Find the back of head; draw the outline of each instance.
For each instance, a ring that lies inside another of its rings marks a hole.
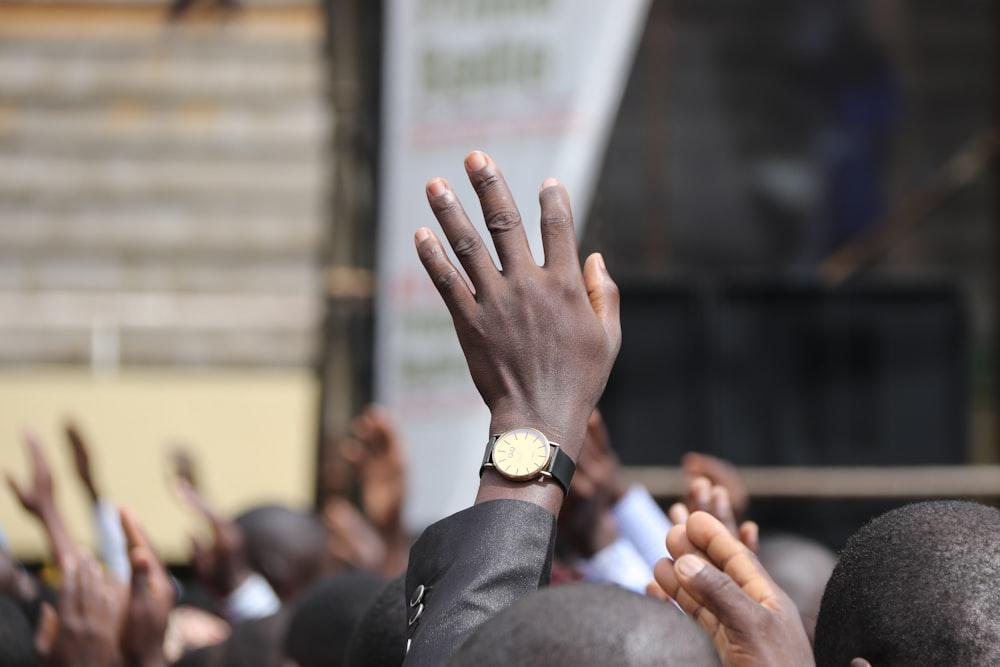
[[[234,626],[229,638],[223,643],[222,667],[281,667],[283,663],[283,639],[288,626],[289,614],[285,607],[271,616],[249,620]]]
[[[875,518],[849,539],[824,593],[816,628],[814,648],[818,667],[848,664],[855,657],[865,658],[876,665],[906,665],[913,667],[948,665],[983,667],[1000,664],[1000,511],[979,504],[962,501],[934,501],[905,506]]]
[[[262,574],[282,600],[289,600],[311,584],[321,575],[326,543],[326,533],[321,521],[311,513],[279,505],[263,505],[248,510],[235,518],[235,523],[243,530],[248,560],[251,567]]]
[[[408,639],[408,608],[405,602],[405,574],[388,583],[376,597],[365,612],[354,629],[344,664],[348,667],[399,667],[405,658]]]
[[[10,597],[0,594],[0,665],[7,667],[34,667],[37,663],[33,642],[33,633],[30,622],[19,604]]]
[[[298,600],[292,613],[284,643],[285,656],[294,660],[300,667],[338,667],[343,664],[352,632],[366,610],[386,584],[378,575],[366,572],[355,571],[342,573],[328,578],[315,585]]]
[[[710,639],[695,623],[669,604],[632,593],[614,585],[600,584],[572,584],[541,590],[516,602],[479,628],[463,645],[451,662],[452,666],[487,667],[514,665],[557,667],[620,666],[644,667],[678,665],[689,667],[716,667],[721,664]]]

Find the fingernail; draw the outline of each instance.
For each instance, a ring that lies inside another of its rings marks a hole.
[[[434,178],[427,184],[427,190],[431,196],[436,197],[446,194],[448,191],[447,183],[441,178]]]
[[[606,264],[602,254],[600,253],[596,253],[597,255],[597,260],[599,265],[601,269],[607,270]]]
[[[466,158],[465,164],[468,170],[475,172],[485,168],[488,164],[486,156],[482,151],[472,151]]]
[[[705,567],[706,563],[696,556],[690,555],[684,555],[675,561],[675,569],[685,576],[691,578],[695,577]]]
[[[544,191],[546,189],[550,187],[554,187],[559,185],[559,181],[553,177],[549,177],[544,180],[541,186],[540,191]]]
[[[429,229],[426,227],[422,227],[417,230],[415,234],[415,238],[417,243],[421,243],[429,238],[431,234]]]

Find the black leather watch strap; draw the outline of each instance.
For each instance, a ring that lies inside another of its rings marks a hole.
[[[482,477],[483,473],[487,466],[490,466],[491,462],[493,448],[496,442],[499,438],[501,434],[495,434],[490,437],[485,450],[484,457],[479,472],[480,479]]]
[[[555,445],[554,449],[548,469],[553,479],[561,485],[564,491],[564,495],[568,493],[568,490],[576,470],[576,465],[569,455],[564,452],[561,447]]]

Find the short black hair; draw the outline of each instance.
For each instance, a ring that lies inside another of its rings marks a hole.
[[[700,627],[670,604],[633,593],[615,585],[586,583],[564,585],[543,589],[521,599],[485,623],[463,644],[449,665],[453,666],[486,667],[543,665],[547,667],[624,666],[644,667],[678,665],[689,667],[717,667],[721,664],[711,641]]]
[[[289,613],[287,608],[283,607],[271,616],[247,620],[233,626],[230,636],[224,644],[222,663],[223,667],[281,667],[283,660],[283,639],[288,626]]]
[[[13,599],[4,594],[0,594],[0,665],[7,667],[34,667],[37,663],[33,642],[33,633],[30,621],[18,603]]]
[[[387,583],[365,612],[354,629],[344,664],[348,667],[399,667],[405,658],[408,638],[408,606],[406,600],[405,574]]]
[[[253,507],[237,516],[234,521],[243,531],[248,562],[251,568],[262,574],[280,598],[286,600],[295,595],[319,577],[325,553],[327,533],[321,521],[313,513],[276,504],[266,504]]]
[[[873,519],[849,539],[824,592],[816,628],[814,650],[818,667],[847,665],[854,657],[862,657],[877,665],[905,664],[911,667],[947,665],[983,667],[1000,665],[1000,511],[969,501],[931,501],[904,506]]]
[[[344,662],[352,632],[366,610],[385,585],[385,581],[373,573],[361,571],[350,571],[329,577],[312,587],[299,599],[294,608],[284,642],[285,655],[295,660],[300,667],[340,667]]]

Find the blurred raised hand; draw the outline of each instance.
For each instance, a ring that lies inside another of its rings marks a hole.
[[[738,521],[745,519],[750,506],[750,497],[745,484],[736,466],[726,460],[707,454],[695,452],[689,452],[682,457],[681,464],[682,469],[689,482],[699,477],[705,477],[715,486],[721,486],[727,490],[734,517]]]
[[[406,461],[405,450],[395,422],[388,410],[378,405],[368,405],[351,425],[351,437],[342,444],[342,456],[355,467],[360,487],[361,508],[365,516],[384,539],[393,540],[402,529],[402,513],[406,492]]]
[[[121,522],[127,541],[131,575],[127,604],[120,636],[120,649],[126,665],[140,667],[165,667],[164,642],[168,621],[175,599],[175,590],[167,571],[138,522],[129,510],[122,508],[121,513]]]
[[[46,667],[112,667],[122,664],[119,648],[119,631],[122,621],[124,597],[121,586],[107,575],[99,563],[85,553],[77,552],[63,556],[60,562],[62,584],[56,610],[44,602],[35,637],[35,644],[40,664]]]
[[[72,421],[67,421],[64,426],[65,435],[70,446],[76,472],[81,482],[84,486],[92,502],[96,504],[100,496],[94,479],[89,448],[78,426]]]
[[[687,494],[683,500],[673,504],[668,511],[668,516],[674,525],[685,525],[692,513],[699,511],[710,514],[720,521],[730,533],[739,539],[753,552],[757,552],[759,548],[759,527],[754,521],[744,521],[738,524],[727,486],[713,484],[707,477],[695,477],[689,481]]]
[[[192,558],[191,565],[196,577],[205,588],[221,599],[226,597],[239,587],[252,573],[248,561],[243,533],[237,524],[221,517],[214,510],[186,480],[181,479],[176,482],[178,493],[188,506],[197,512],[209,526],[211,534],[211,543],[204,544],[192,536]]]
[[[75,547],[56,504],[54,486],[51,470],[40,443],[35,435],[29,432],[25,436],[26,447],[31,463],[31,479],[29,483],[22,485],[8,472],[6,476],[8,484],[22,506],[26,511],[40,521],[47,535],[54,562],[58,564],[74,553]]]

